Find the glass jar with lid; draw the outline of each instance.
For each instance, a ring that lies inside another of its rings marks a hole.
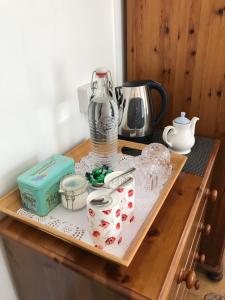
[[[85,177],[84,177],[80,175],[67,175],[62,180],[61,179],[59,192],[61,193],[61,201],[63,206],[68,209],[72,210],[76,210],[80,209],[86,205],[86,200],[88,195],[87,186],[88,188],[88,183]]]

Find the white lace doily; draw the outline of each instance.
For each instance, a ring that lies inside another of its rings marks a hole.
[[[61,204],[54,208],[46,217],[40,217],[21,208],[17,212],[17,213],[49,227],[57,230],[84,242],[93,246],[92,240],[88,232],[88,222],[87,218],[86,207],[77,211],[66,210]],[[103,250],[118,257],[123,257],[132,241],[140,229],[147,216],[148,216],[159,196],[159,192],[148,191],[148,194],[144,196],[140,194],[140,187],[136,186],[136,195],[134,213],[135,221],[127,224],[123,224],[122,234],[123,238],[123,242],[115,248],[106,248]],[[90,172],[93,168],[93,160],[91,155],[89,154],[79,162],[75,164],[76,173],[84,176],[86,172]],[[126,156],[122,154],[118,154],[118,166],[117,170],[126,170],[135,164],[135,158],[130,156]]]
[[[25,216],[37,222],[45,225],[58,230],[59,231],[65,234],[73,237],[76,239],[81,240],[84,235],[85,231],[86,230],[82,229],[74,224],[64,221],[63,220],[56,217],[54,217],[50,215],[44,216],[46,217],[41,217],[29,212],[22,208],[20,208],[17,212],[17,214]]]

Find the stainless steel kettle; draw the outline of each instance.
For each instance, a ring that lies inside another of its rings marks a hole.
[[[119,111],[119,138],[143,143],[147,143],[151,142],[151,140],[153,129],[166,113],[168,104],[168,98],[167,93],[163,86],[159,82],[151,81],[135,81],[125,82],[122,87],[117,87],[115,88]],[[161,97],[161,108],[160,112],[158,116],[154,116],[154,110],[151,91],[153,89],[157,90]]]

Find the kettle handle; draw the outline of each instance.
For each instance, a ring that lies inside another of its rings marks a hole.
[[[119,115],[118,124],[118,126],[120,126],[123,118],[124,110],[126,102],[126,99],[123,99],[123,94],[121,90],[122,90],[122,86],[117,86],[119,87],[115,87],[115,91],[117,103]]]
[[[147,82],[148,89],[150,90],[154,89],[158,91],[161,97],[161,110],[158,116],[157,115],[153,121],[153,126],[157,125],[162,118],[165,114],[167,110],[168,104],[168,95],[166,91],[163,86],[159,83],[155,81],[151,81]]]
[[[122,90],[122,86],[117,86],[119,87],[115,87],[115,91],[117,102],[119,108],[122,103],[123,97],[122,91],[120,90]]]

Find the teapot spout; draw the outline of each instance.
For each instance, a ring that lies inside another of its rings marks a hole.
[[[195,130],[196,122],[200,119],[198,117],[194,117],[191,119],[190,126],[193,136],[195,134]]]

